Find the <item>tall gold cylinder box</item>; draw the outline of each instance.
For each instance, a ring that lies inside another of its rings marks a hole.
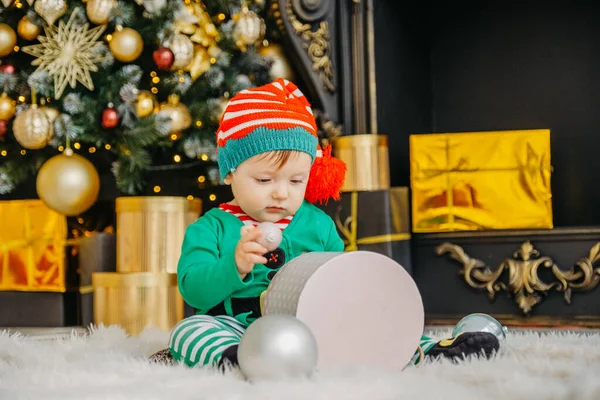
[[[339,136],[332,141],[333,155],[346,163],[347,167],[346,177],[342,192],[385,190],[390,188],[389,155],[387,135],[362,134],[356,135]]]
[[[150,197],[120,197],[116,199],[117,235],[116,253],[117,257],[117,272],[161,272],[176,273],[178,260],[180,256],[182,244],[187,226],[196,221],[201,212],[201,200],[196,198],[191,200],[184,197],[152,196]]]
[[[151,326],[157,327],[163,331],[170,331],[184,316],[184,302],[179,292],[177,284],[177,275],[168,273],[125,273],[99,272],[92,275],[94,307],[94,325],[119,325],[130,335],[137,335],[145,328]]]

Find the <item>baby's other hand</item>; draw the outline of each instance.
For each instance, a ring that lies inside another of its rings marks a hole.
[[[261,237],[262,232],[254,226],[248,225],[241,228],[241,237],[236,247],[235,256],[234,256],[238,272],[243,280],[249,272],[251,272],[255,264],[266,264],[267,260],[263,255],[267,253],[267,249],[258,243],[257,239]]]

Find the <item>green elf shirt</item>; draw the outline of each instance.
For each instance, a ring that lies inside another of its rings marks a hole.
[[[240,237],[240,229],[245,224],[257,224],[238,207],[225,205],[212,209],[187,228],[178,265],[178,286],[184,300],[200,314],[219,315],[230,315],[243,324],[248,325],[260,316],[260,295],[268,286],[275,273],[287,262],[306,252],[342,252],[345,246],[338,234],[333,220],[316,206],[304,201],[296,214],[276,223],[282,230],[282,240],[279,248],[266,254],[267,264],[256,264],[253,270],[242,280],[237,270],[234,258],[235,249]]]

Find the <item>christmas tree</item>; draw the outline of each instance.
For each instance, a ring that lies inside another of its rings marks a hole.
[[[219,184],[214,135],[228,98],[243,89],[264,84],[275,77],[260,50],[268,36],[265,0],[86,0],[1,0],[0,21],[0,195],[10,193],[18,184],[35,177],[48,160],[64,152],[74,152],[90,160],[97,171],[111,171],[117,187],[122,194],[135,195],[144,190],[148,175],[159,170],[195,167],[199,172],[198,181],[204,185]]]

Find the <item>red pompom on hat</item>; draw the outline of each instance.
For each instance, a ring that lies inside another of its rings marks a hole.
[[[312,203],[327,203],[328,199],[340,200],[340,190],[344,183],[347,168],[345,163],[331,155],[331,145],[327,145],[322,151],[320,147],[317,151],[317,155],[311,169],[306,191],[305,198]]]
[[[346,163],[331,156],[331,145],[321,149],[318,138],[316,121],[308,101],[295,84],[287,80],[280,78],[270,83],[259,87],[242,90],[229,101],[221,119],[217,135],[217,153],[220,173],[223,178],[245,160],[259,154],[274,151],[289,150],[305,152],[313,158],[313,162],[304,199],[312,203],[326,203],[330,199],[339,200],[346,173]]]

